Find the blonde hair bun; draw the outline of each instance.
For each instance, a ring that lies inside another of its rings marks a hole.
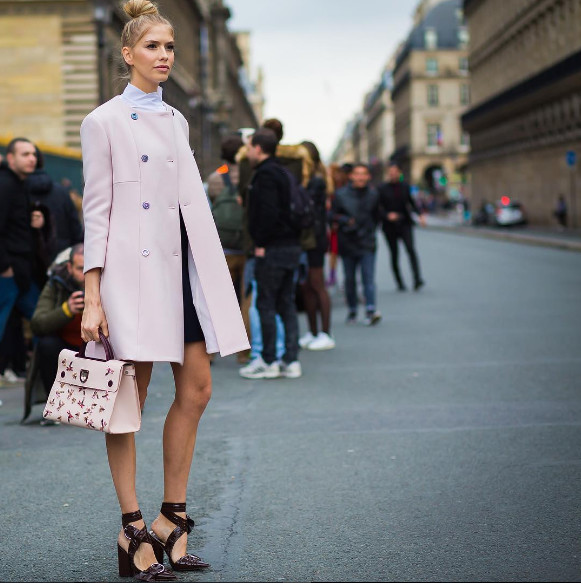
[[[158,10],[157,5],[149,0],[128,0],[123,6],[124,11],[131,19],[135,19],[141,16],[158,14]]]

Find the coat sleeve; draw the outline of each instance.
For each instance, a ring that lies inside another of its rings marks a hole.
[[[417,205],[415,200],[414,199],[411,194],[411,190],[410,185],[406,183],[406,195],[407,201],[412,211],[416,213],[417,215],[421,215],[422,214]]]
[[[42,336],[55,335],[72,319],[65,314],[61,305],[56,305],[58,295],[55,284],[49,281],[43,289],[30,323],[32,332],[37,336]]]
[[[345,208],[343,204],[341,192],[337,191],[335,195],[332,202],[332,207],[330,213],[330,218],[332,223],[337,223],[340,228],[344,229],[347,225],[352,217]]]
[[[96,117],[90,114],[86,117],[81,126],[81,141],[83,160],[84,189],[83,198],[83,212],[85,232],[84,269],[85,273],[94,268],[104,268],[109,230],[109,221],[113,192],[113,179],[111,149],[108,135]]]

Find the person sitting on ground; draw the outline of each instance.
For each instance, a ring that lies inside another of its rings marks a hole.
[[[78,350],[81,346],[81,320],[84,307],[84,247],[82,243],[72,246],[68,261],[64,264],[57,264],[52,268],[50,277],[42,291],[37,306],[30,323],[32,331],[38,338],[25,384],[25,410],[23,421],[30,415],[32,404],[45,402],[56,376],[58,365],[58,357],[62,349]],[[45,391],[38,390],[40,383]]]

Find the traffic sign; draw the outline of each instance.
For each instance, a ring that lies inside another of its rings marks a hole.
[[[566,154],[566,162],[568,167],[574,167],[576,164],[577,158],[576,153],[577,152],[573,150],[569,150]]]

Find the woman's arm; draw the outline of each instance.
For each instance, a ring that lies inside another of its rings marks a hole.
[[[101,304],[100,291],[101,268],[95,268],[85,273],[85,307],[83,313],[81,327],[81,337],[85,342],[94,341],[99,341],[99,327],[105,336],[109,337],[107,320]]]

